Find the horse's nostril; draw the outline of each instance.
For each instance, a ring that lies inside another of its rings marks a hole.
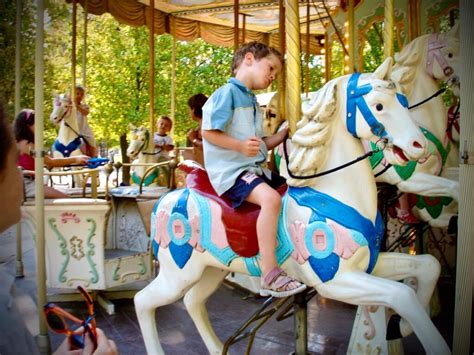
[[[413,144],[414,147],[417,148],[423,148],[421,144],[419,142],[415,141]]]

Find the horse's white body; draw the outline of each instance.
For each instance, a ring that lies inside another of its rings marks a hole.
[[[150,153],[150,147],[153,146],[153,137],[151,137],[148,129],[144,126],[136,127],[131,126],[130,129],[130,142],[127,151],[127,155],[133,163],[138,164],[154,164],[159,162],[158,154]],[[131,174],[132,184],[139,185],[142,179],[142,178],[150,167],[151,166],[137,165],[132,167],[132,176]],[[143,186],[157,186],[159,182],[159,169],[156,168],[144,178]],[[162,182],[161,185],[166,186],[167,184]]]
[[[81,139],[77,120],[76,109],[71,100],[67,95],[61,95],[54,98],[53,109],[49,119],[55,124],[59,126],[58,135],[54,143],[52,149],[54,158],[58,158],[81,155],[82,153],[80,149]],[[82,184],[83,178],[79,175],[75,175],[74,177],[76,185],[80,187]]]
[[[397,186],[400,191],[427,197],[449,197],[455,200],[438,218],[434,218],[425,210],[414,207],[413,210],[415,214],[432,225],[439,227],[447,226],[452,215],[457,212],[457,203],[459,196],[459,182],[448,178],[458,166],[459,152],[456,144],[450,144],[446,133],[448,116],[447,109],[440,95],[425,103],[410,110],[410,114],[419,126],[429,132],[431,149],[431,154],[424,163],[417,163],[412,175],[407,178],[401,178],[394,167],[390,168],[376,179],[377,182],[385,182]],[[418,103],[429,97],[438,91],[440,82],[447,81],[457,72],[459,57],[459,42],[458,25],[448,33],[425,35],[417,38],[408,44],[396,57],[396,63],[392,72],[392,79],[401,87],[401,91],[406,95],[410,106]],[[428,48],[443,57],[447,65],[452,68],[453,74],[447,75],[441,63],[432,55],[428,54]],[[452,90],[457,94],[460,86],[456,84]],[[443,159],[443,155],[447,149],[450,149],[448,156]],[[375,174],[382,169],[382,165],[375,168]],[[438,145],[434,144],[433,140],[437,141]]]
[[[322,296],[357,305],[380,305],[392,308],[401,316],[400,330],[404,336],[414,331],[428,353],[447,354],[450,350],[425,311],[439,275],[440,267],[436,259],[429,255],[417,256],[394,253],[380,253],[371,273],[367,273],[373,255],[366,243],[357,244],[348,234],[337,227],[326,235],[313,226],[317,223],[310,219],[314,212],[311,207],[300,204],[288,193],[284,198],[280,223],[287,240],[283,242],[279,235],[278,258],[284,246],[292,250],[291,256],[278,259],[285,270],[319,292]],[[234,257],[221,261],[232,253],[226,245],[226,230],[221,218],[221,208],[217,203],[202,196],[192,190],[185,189],[171,192],[159,201],[153,210],[152,237],[159,246],[158,251],[160,270],[158,277],[135,296],[135,307],[148,354],[164,353],[157,334],[154,314],[156,308],[174,302],[184,296],[184,303],[210,353],[220,355],[223,346],[210,325],[205,306],[206,300],[217,288],[229,271],[249,273],[249,258],[258,271],[258,258]],[[297,174],[305,175],[334,168],[365,153],[360,140],[353,137],[346,129],[346,86],[349,80],[347,76],[332,81],[325,85],[297,126],[292,142],[295,147],[290,157],[290,168]],[[390,141],[385,154],[391,163],[404,164],[406,157],[417,159],[424,155],[426,140],[409,118],[408,112],[396,99],[394,85],[384,80],[390,73],[391,61],[387,60],[374,74],[365,74],[360,77],[360,85],[370,83],[373,89],[363,97],[376,119],[384,125]],[[377,225],[377,194],[374,176],[369,163],[365,160],[332,174],[309,180],[288,179],[289,185],[308,185],[302,190],[322,193],[337,201],[345,209],[355,210],[372,225]],[[339,256],[337,270],[329,277],[312,265],[321,249],[328,248],[331,240],[336,240],[332,254]],[[357,109],[355,124],[357,136],[367,139],[377,139]],[[415,276],[420,284],[416,292],[396,280]],[[367,237],[359,233],[359,242]],[[174,252],[183,247],[187,252]],[[188,197],[185,204],[183,197],[186,192]],[[397,145],[401,150],[390,150]]]

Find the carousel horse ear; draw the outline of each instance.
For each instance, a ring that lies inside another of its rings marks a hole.
[[[459,22],[456,22],[454,26],[450,29],[450,31],[446,33],[447,38],[448,37],[451,37],[459,39],[460,37],[460,32],[459,34],[460,29]]]
[[[136,126],[134,124],[130,123],[129,126],[130,131],[131,130],[135,130],[136,128]]]
[[[384,62],[380,65],[372,75],[375,78],[377,78],[381,80],[389,80],[391,75],[392,65],[393,61],[391,57],[387,57]]]

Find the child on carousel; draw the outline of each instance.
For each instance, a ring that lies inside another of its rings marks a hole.
[[[202,133],[204,148],[204,161],[212,185],[218,194],[230,199],[234,208],[238,208],[245,200],[261,207],[257,221],[257,235],[261,256],[260,265],[262,274],[260,295],[264,296],[287,297],[305,289],[306,285],[287,275],[277,264],[276,255],[278,218],[281,206],[281,197],[275,189],[286,181],[261,165],[266,163],[268,150],[273,148],[283,141],[287,133],[285,128],[273,136],[263,137],[262,115],[253,90],[266,89],[273,81],[282,68],[283,58],[277,50],[255,41],[244,45],[235,52],[231,69],[233,76],[226,84],[214,92],[203,107]]]

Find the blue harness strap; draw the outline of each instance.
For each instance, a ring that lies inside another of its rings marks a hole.
[[[357,85],[360,73],[354,73],[350,78],[347,87],[347,110],[346,123],[347,129],[354,137],[358,138],[356,131],[356,121],[357,107],[374,134],[381,138],[387,136],[384,125],[377,121],[377,120],[369,108],[363,97],[366,94],[372,90],[372,84],[366,84],[359,87]]]
[[[78,149],[80,147],[81,143],[82,142],[80,137],[77,137],[66,146],[57,140],[56,139],[53,145],[54,150],[61,152],[61,154],[65,157],[69,157],[71,153]]]

